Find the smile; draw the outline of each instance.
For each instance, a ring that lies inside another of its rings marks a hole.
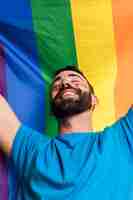
[[[67,89],[63,91],[62,95],[65,96],[74,96],[76,94],[75,91],[76,90],[71,89]]]

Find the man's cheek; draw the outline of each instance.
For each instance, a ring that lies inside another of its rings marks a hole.
[[[80,89],[84,91],[89,91],[89,87],[85,85],[80,85]]]

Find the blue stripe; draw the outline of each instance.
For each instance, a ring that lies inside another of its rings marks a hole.
[[[32,14],[30,2],[29,0],[21,0],[23,1],[16,0],[10,1],[12,0],[3,0],[0,6],[0,22],[2,22],[8,24],[15,25],[15,26],[29,30],[33,30],[32,21]]]
[[[4,46],[5,52],[6,84],[7,89],[6,93],[7,95],[6,97],[9,103],[21,121],[31,127],[39,131],[43,132],[45,126],[44,122],[45,104],[45,100],[44,96],[45,92],[45,85],[44,80],[41,73],[37,49],[36,36],[33,29],[32,20],[32,16],[31,12],[30,1],[24,0],[21,1],[15,0],[13,2],[10,0],[6,0],[1,3],[0,22],[0,43]],[[16,176],[14,169],[11,162],[9,162],[9,190],[10,188],[9,199],[12,200],[16,200],[16,194],[18,191],[19,185],[19,181]]]

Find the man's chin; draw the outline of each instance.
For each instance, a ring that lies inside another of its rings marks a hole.
[[[78,102],[79,101],[74,101],[73,99],[69,98],[68,99],[64,99],[61,104],[55,107],[54,108],[54,113],[55,117],[59,119],[64,118],[72,117],[73,116],[81,113],[85,111],[86,110],[88,110],[88,106],[84,106],[86,107],[80,105]]]
[[[52,105],[52,109],[53,113],[54,114],[56,118],[65,118],[70,117],[83,112],[89,109],[90,109],[91,105],[91,95],[90,97],[89,93],[85,93],[82,95],[74,94],[65,92],[67,93],[65,94],[64,92],[64,95],[62,94],[55,99],[54,100]]]
[[[58,112],[54,113],[56,118],[59,119],[65,119],[70,118],[79,114],[83,113],[86,109],[82,110],[73,110],[68,108],[67,110],[63,110],[61,111],[60,109],[60,113],[58,109]]]

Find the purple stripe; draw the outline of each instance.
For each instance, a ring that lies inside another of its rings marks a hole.
[[[0,151],[0,199],[5,200],[9,199],[8,198],[8,177],[7,162],[5,157],[2,151]],[[2,45],[0,43],[0,94],[2,94],[5,98],[6,96],[6,88],[5,71],[5,58],[4,49]]]

